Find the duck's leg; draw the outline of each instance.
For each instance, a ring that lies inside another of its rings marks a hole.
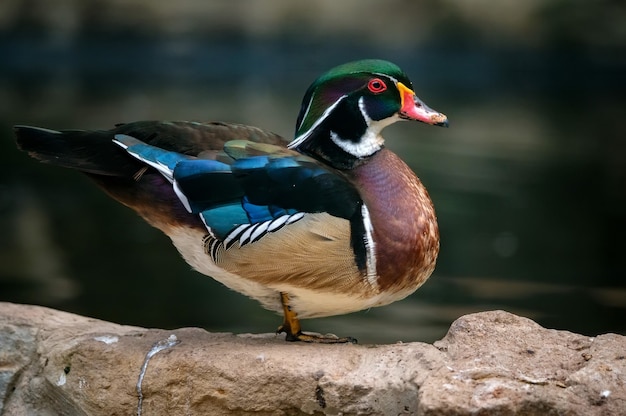
[[[284,292],[280,292],[282,307],[283,305],[284,319],[283,324],[278,328],[277,333],[286,333],[286,341],[298,341],[314,343],[324,343],[328,344],[341,343],[357,343],[357,340],[351,337],[344,337],[340,338],[333,335],[308,334],[302,333],[299,319],[297,318],[297,314],[291,308],[289,304],[289,295]]]

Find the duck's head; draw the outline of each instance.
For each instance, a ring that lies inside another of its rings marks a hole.
[[[384,141],[380,133],[383,128],[397,121],[404,120],[414,120],[437,126],[448,126],[448,121],[445,115],[431,109],[416,96],[411,82],[399,67],[392,63],[381,60],[361,60],[341,65],[330,70],[318,78],[309,88],[304,96],[296,127],[295,139],[288,146],[321,159],[337,168],[351,168],[365,160],[383,147]]]

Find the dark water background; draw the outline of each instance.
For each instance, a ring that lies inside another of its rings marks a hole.
[[[36,163],[15,149],[10,125],[27,124],[56,128],[110,128],[114,123],[145,119],[222,120],[254,125],[291,137],[303,92],[321,72],[348,60],[375,57],[396,61],[410,77],[419,96],[430,106],[447,114],[452,125],[448,130],[404,122],[385,129],[388,146],[402,156],[426,184],[437,209],[442,241],[437,270],[424,287],[401,303],[348,315],[304,322],[305,329],[355,336],[363,342],[432,341],[442,337],[452,321],[463,314],[500,308],[537,320],[541,325],[593,335],[605,332],[626,333],[626,32],[611,24],[625,9],[614,2],[600,2],[607,9],[595,20],[582,11],[532,15],[527,26],[504,30],[499,18],[461,18],[453,2],[436,10],[409,8],[392,33],[380,29],[393,26],[398,14],[377,12],[377,19],[388,19],[388,26],[366,22],[359,26],[349,14],[332,23],[292,17],[222,21],[211,14],[212,30],[198,24],[198,17],[178,20],[173,31],[164,30],[168,9],[154,27],[141,13],[151,8],[137,0],[135,13],[116,20],[88,10],[64,15],[51,23],[43,2],[29,1],[0,22],[0,300],[43,305],[124,324],[168,328],[197,325],[211,331],[270,332],[281,322],[279,317],[260,308],[258,304],[189,269],[165,236],[148,226],[132,212],[108,198],[80,174]],[[120,13],[117,2],[100,1],[101,10]],[[516,10],[500,10],[512,22]],[[583,24],[588,33],[582,35],[574,29]],[[403,8],[406,3],[397,1],[386,4]],[[201,2],[182,2],[202,9]]]

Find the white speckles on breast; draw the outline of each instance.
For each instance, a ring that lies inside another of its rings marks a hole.
[[[397,155],[386,149],[383,149],[370,159],[368,163],[358,167],[351,172],[351,180],[356,184],[368,209],[373,226],[376,248],[378,283],[383,291],[414,291],[430,276],[434,268],[439,249],[439,235],[434,208],[425,188],[413,172]]]

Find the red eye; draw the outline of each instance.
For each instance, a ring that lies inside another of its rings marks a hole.
[[[380,79],[379,78],[375,78],[371,80],[370,80],[368,84],[368,89],[373,93],[377,94],[382,92],[386,90],[387,88],[386,84]]]

